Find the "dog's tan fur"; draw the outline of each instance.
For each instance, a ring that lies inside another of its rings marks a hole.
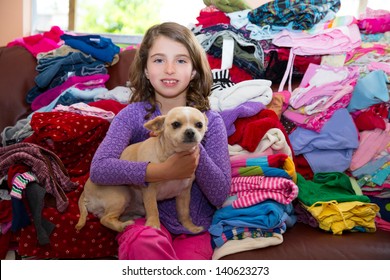
[[[80,217],[75,229],[80,230],[84,226],[89,212],[100,218],[100,222],[105,226],[116,231],[121,232],[128,225],[133,224],[133,217],[146,215],[146,225],[160,229],[159,215],[156,201],[176,197],[176,206],[179,220],[185,228],[194,233],[201,232],[203,228],[193,224],[189,213],[190,195],[192,183],[195,178],[194,173],[191,178],[160,183],[149,183],[148,187],[134,186],[104,186],[95,184],[88,178],[78,203],[80,211]],[[139,143],[128,146],[121,155],[120,159],[132,161],[162,162],[175,153],[194,149],[201,141],[207,129],[207,119],[206,115],[191,107],[176,107],[163,116],[158,117],[145,123],[145,127],[153,132],[156,136]],[[126,215],[127,220],[123,221]]]

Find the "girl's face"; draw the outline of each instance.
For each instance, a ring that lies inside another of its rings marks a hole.
[[[149,51],[145,73],[150,82],[154,88],[157,100],[166,99],[172,99],[177,98],[181,100],[185,100],[188,86],[195,73],[191,59],[188,51],[184,45],[164,36],[159,36],[155,41]]]

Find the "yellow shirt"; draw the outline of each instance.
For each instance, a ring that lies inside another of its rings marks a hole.
[[[305,206],[306,208],[319,223],[319,227],[324,230],[334,232],[332,234],[341,235],[344,230],[354,230],[355,227],[363,227],[368,232],[376,232],[375,217],[380,209],[378,205],[373,203],[364,203],[359,201],[345,202],[339,203],[333,199],[332,201],[322,202],[318,202],[309,207]]]

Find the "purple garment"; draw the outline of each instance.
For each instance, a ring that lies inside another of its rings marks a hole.
[[[196,173],[196,180],[193,185],[191,193],[190,214],[194,224],[202,226],[207,230],[211,223],[212,218],[216,208],[222,205],[230,191],[231,175],[226,129],[222,119],[218,113],[210,110],[206,112],[208,119],[208,128],[205,136],[200,146],[200,156],[199,163]],[[122,151],[130,144],[143,141],[149,137],[149,131],[142,126],[145,122],[144,117],[147,112],[145,108],[151,104],[140,102],[130,104],[118,113],[112,122],[106,135],[96,152],[92,161],[90,172],[91,180],[97,184],[108,185],[128,185],[132,184],[145,185],[145,179],[147,162],[132,162],[119,160]],[[177,221],[175,198],[158,202],[161,223],[173,234],[190,233]],[[158,108],[151,118],[162,115]]]
[[[227,131],[227,135],[230,136],[236,131],[235,125],[234,124],[237,119],[241,118],[250,117],[255,115],[265,108],[264,104],[263,104],[259,102],[253,102],[249,101],[241,104],[234,108],[225,110],[219,112],[222,117],[226,127]]]
[[[347,109],[343,108],[334,112],[331,118],[325,124],[321,131],[318,133],[314,131],[300,127],[294,130],[289,136],[293,149],[296,155],[303,154],[314,173],[323,172],[343,172],[350,166],[353,153],[359,146],[358,131]]]

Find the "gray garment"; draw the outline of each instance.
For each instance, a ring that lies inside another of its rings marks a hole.
[[[254,40],[245,38],[242,34],[234,32],[230,30],[224,30],[218,31],[213,33],[209,32],[208,33],[196,34],[196,38],[205,50],[207,52],[214,43],[217,38],[220,37],[224,38],[225,37],[229,38],[230,37],[234,39],[235,43],[243,47],[253,47],[255,51],[253,54],[255,58],[260,64],[260,65],[264,65],[264,53],[260,43]]]
[[[19,120],[14,126],[9,126],[5,127],[3,131],[1,132],[2,144],[4,146],[8,146],[8,145],[20,142],[33,134],[33,131],[30,125],[30,119],[27,118]]]

